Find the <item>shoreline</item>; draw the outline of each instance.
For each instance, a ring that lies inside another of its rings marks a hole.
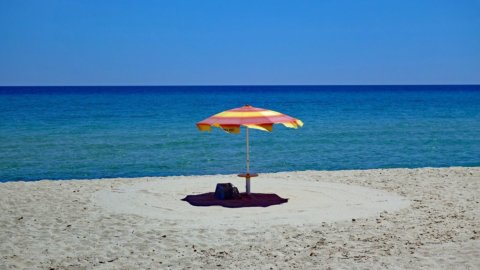
[[[196,177],[219,176],[234,176],[244,172],[240,171],[237,173],[228,173],[206,174],[184,174],[162,175],[133,176],[121,177],[111,177],[89,178],[45,178],[30,180],[26,179],[20,180],[0,180],[0,185],[4,183],[17,182],[29,183],[29,182],[52,181],[95,181],[124,180],[129,179],[136,180],[158,178],[187,177]],[[263,172],[250,172],[252,173],[256,173],[260,175],[271,174],[293,173],[306,172],[333,172],[356,171],[368,171],[391,170],[406,170],[429,169],[443,169],[480,168],[480,165],[472,165],[460,166],[454,165],[456,166],[445,166],[407,167],[400,167],[378,168],[354,169],[343,169],[321,170],[310,169],[304,170],[281,171]]]
[[[129,178],[111,178],[92,180],[47,180],[6,182],[0,183],[0,269],[12,267],[25,268],[55,269],[168,268],[176,269],[201,268],[210,269],[230,267],[245,269],[342,268],[425,268],[465,267],[478,268],[480,264],[477,252],[480,248],[480,196],[480,167],[463,167],[431,168],[381,169],[326,171],[300,171],[262,174],[252,182],[252,192],[271,192],[291,198],[287,204],[258,209],[231,209],[216,207],[194,207],[182,201],[183,195],[213,191],[216,182],[233,182],[242,192],[244,180],[233,175],[180,176]]]

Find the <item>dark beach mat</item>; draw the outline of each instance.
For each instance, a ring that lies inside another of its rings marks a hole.
[[[288,199],[282,198],[275,194],[255,193],[251,193],[249,196],[245,193],[241,193],[241,199],[220,200],[215,198],[214,192],[195,195],[188,195],[182,200],[187,202],[194,206],[221,206],[229,208],[256,207],[266,207],[270,206],[277,205],[288,202]]]

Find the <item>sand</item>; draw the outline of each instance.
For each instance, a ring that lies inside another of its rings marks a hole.
[[[253,180],[252,192],[274,193],[289,199],[289,203],[263,208],[194,207],[180,200],[187,195],[213,191],[217,182],[231,182],[242,190],[245,181],[233,175],[54,181],[0,183],[0,269],[265,269],[480,269],[480,167],[464,168],[443,168],[331,171],[312,171],[263,174]]]

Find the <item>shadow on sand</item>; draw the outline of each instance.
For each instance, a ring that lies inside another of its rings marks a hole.
[[[288,202],[288,199],[282,198],[275,194],[253,193],[248,195],[245,193],[241,193],[241,198],[239,199],[220,200],[215,198],[214,192],[195,195],[188,195],[182,200],[187,202],[194,206],[220,206],[230,208],[257,207],[265,207],[282,204]]]

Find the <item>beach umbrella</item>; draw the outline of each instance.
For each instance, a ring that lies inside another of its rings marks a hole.
[[[241,125],[246,128],[246,174],[239,174],[238,176],[246,178],[246,193],[250,195],[250,178],[258,176],[257,174],[250,174],[249,143],[249,128],[251,128],[271,132],[274,124],[282,124],[287,127],[296,129],[303,126],[303,122],[300,120],[279,112],[253,107],[249,105],[245,105],[245,106],[228,110],[214,115],[196,124],[200,131],[211,131],[211,126],[220,128],[228,133],[239,134]]]

